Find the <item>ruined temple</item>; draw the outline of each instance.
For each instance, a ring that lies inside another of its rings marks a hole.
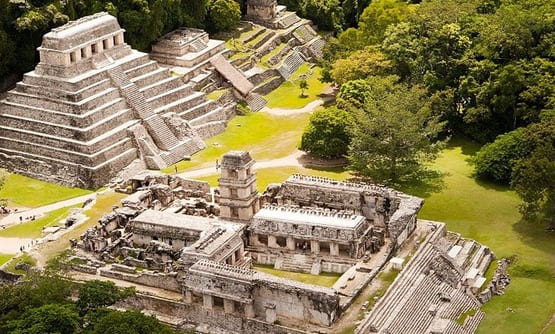
[[[142,168],[161,169],[175,163],[205,147],[202,140],[224,130],[228,119],[234,114],[234,105],[220,106],[206,99],[205,94],[195,90],[188,77],[175,76],[144,53],[134,50],[125,42],[124,33],[115,18],[106,13],[98,13],[63,25],[44,35],[42,44],[39,48],[40,62],[33,71],[26,73],[15,89],[8,92],[6,99],[0,102],[0,164],[11,171],[52,182],[81,187],[95,187],[103,185],[134,160],[142,162]]]
[[[486,272],[494,257],[488,247],[446,230],[445,224],[416,219],[424,200],[379,185],[340,181],[320,177],[293,175],[283,183],[270,185],[261,196],[257,193],[253,159],[248,152],[232,151],[223,156],[219,191],[212,191],[207,183],[154,172],[144,172],[121,184],[119,190],[129,194],[119,207],[103,217],[97,226],[91,228],[77,241],[73,241],[75,255],[71,259],[72,275],[81,279],[103,279],[135,286],[138,294],[119,303],[116,307],[137,309],[153,315],[175,328],[205,333],[339,333],[343,313],[360,311],[351,305],[384,269],[400,271],[392,284],[357,325],[355,333],[435,333],[473,334],[485,314],[479,308],[494,294],[498,294],[508,282],[506,275],[496,272],[497,280],[482,290]],[[306,272],[317,275],[324,271],[342,274],[330,288],[265,274],[258,266],[269,266],[285,272]]]

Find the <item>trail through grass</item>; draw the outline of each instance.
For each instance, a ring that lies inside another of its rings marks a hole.
[[[38,219],[11,226],[5,229],[0,231],[0,237],[17,238],[26,238],[33,239],[41,237],[43,228],[57,225],[59,221],[67,217],[72,208],[81,207],[81,205],[76,205],[74,206],[66,207],[50,212],[43,217]]]

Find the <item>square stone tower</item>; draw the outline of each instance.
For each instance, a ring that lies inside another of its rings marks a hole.
[[[256,176],[253,171],[254,161],[248,152],[242,151],[231,151],[223,155],[221,177],[219,180],[220,198],[220,218],[233,220],[250,221],[254,215],[260,208],[259,200],[259,196],[256,185]]]

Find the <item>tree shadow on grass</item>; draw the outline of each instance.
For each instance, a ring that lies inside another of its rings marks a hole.
[[[420,197],[425,198],[429,197],[431,194],[441,192],[445,186],[444,177],[448,176],[448,173],[442,172],[436,170],[430,169],[424,169],[411,177],[411,179],[404,182],[394,187],[401,191],[411,195]]]
[[[511,274],[521,277],[551,281],[555,281],[555,232],[553,231],[547,230],[548,225],[544,223],[527,221],[527,220],[522,219],[513,225],[513,230],[520,236],[520,240],[529,247],[536,249],[546,254],[546,256],[551,257],[551,268],[528,264],[523,262],[518,262],[512,267]]]
[[[462,136],[453,136],[449,141],[446,148],[450,149],[458,147],[461,147],[462,154],[466,156],[470,159],[475,156],[480,149],[481,149],[482,145],[466,137]]]

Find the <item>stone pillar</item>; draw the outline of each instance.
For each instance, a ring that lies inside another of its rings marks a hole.
[[[261,245],[260,244],[260,240],[259,242],[258,234],[252,233],[249,237],[249,241],[250,245],[255,246]]]
[[[244,307],[245,316],[248,318],[255,318],[255,312],[253,303],[249,303],[251,304],[245,304]]]
[[[96,41],[96,47],[97,53],[102,53],[104,49],[102,41],[98,41],[97,43]]]
[[[311,243],[310,248],[311,246],[311,252],[315,254],[319,254],[320,250],[320,245],[318,241],[312,240],[311,239]]]
[[[289,250],[293,250],[293,252],[296,248],[295,242],[295,238],[291,237],[287,237],[286,241],[287,247]]]
[[[92,53],[91,48],[91,46],[89,45],[85,47],[84,48],[84,52],[85,58],[90,58]]]
[[[233,300],[225,299],[224,300],[224,309],[225,313],[233,313],[235,309],[235,303]]]
[[[338,256],[339,254],[339,245],[337,243],[333,242],[331,242],[329,246],[330,246],[330,255],[333,256]]]
[[[271,248],[279,248],[279,246],[276,241],[276,237],[272,235],[268,235],[268,247]]]
[[[203,297],[203,307],[206,309],[212,309],[213,307],[213,296],[211,295],[204,294]]]
[[[190,304],[193,302],[193,298],[192,293],[190,290],[185,290],[184,297],[184,302]]]
[[[107,49],[111,49],[114,45],[114,41],[112,37],[111,37],[107,39],[106,38],[106,43]]]
[[[123,33],[120,33],[116,35],[115,34],[114,39],[115,45],[118,45],[123,44]]]
[[[71,62],[71,58],[69,53],[67,53],[63,55],[63,63],[65,66],[69,66]]]
[[[265,311],[266,321],[268,323],[273,324],[275,323],[277,319],[276,306],[273,304],[267,303],[269,304],[265,305],[266,313]]]

